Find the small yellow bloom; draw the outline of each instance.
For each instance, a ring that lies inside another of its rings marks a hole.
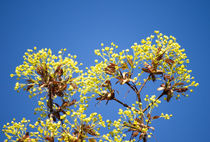
[[[108,51],[109,49],[109,47],[105,47],[105,50]]]
[[[197,87],[199,84],[200,83],[197,83],[193,86]]]
[[[154,33],[159,34],[159,31],[157,30],[155,30]]]

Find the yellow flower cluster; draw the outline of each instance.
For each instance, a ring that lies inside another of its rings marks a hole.
[[[126,136],[126,134],[122,134],[122,136],[118,135],[113,135],[112,132],[111,133],[105,134],[103,135],[103,139],[105,139],[105,142],[135,142],[136,140],[135,139],[129,140],[124,140],[124,139]]]
[[[96,59],[96,65],[89,70],[87,72],[90,84],[87,89],[97,92],[99,94],[97,87],[101,82],[101,84],[105,81],[112,78],[116,77],[115,74],[111,75],[104,75],[104,70],[110,63],[114,63],[116,65],[115,68],[116,70],[120,69],[124,71],[132,73],[132,77],[133,81],[138,86],[142,84],[144,80],[140,77],[146,72],[142,69],[146,67],[146,69],[150,74],[147,75],[152,75],[154,80],[161,80],[165,83],[169,83],[169,79],[163,80],[161,75],[155,75],[158,74],[163,74],[169,78],[171,78],[170,85],[174,88],[176,87],[189,89],[189,87],[196,86],[200,85],[192,80],[195,78],[190,75],[191,71],[187,69],[187,65],[189,61],[186,56],[185,49],[182,49],[180,45],[177,43],[176,38],[172,36],[168,36],[164,35],[158,31],[154,31],[155,35],[152,35],[142,40],[140,44],[136,43],[131,47],[132,52],[131,54],[129,49],[123,50],[117,54],[116,49],[119,47],[112,43],[110,47],[104,47],[104,44],[102,44],[102,50],[96,49],[95,54],[101,57],[102,61]],[[189,96],[185,93],[180,92],[182,91],[177,91],[176,96],[178,99],[180,96],[180,94],[187,96]],[[140,70],[136,70],[137,66]],[[190,93],[194,90],[190,89]],[[172,86],[178,84],[178,86]],[[175,93],[174,91],[172,95]]]
[[[187,59],[186,53],[184,53],[185,49],[181,49],[181,46],[176,42],[176,38],[172,36],[168,37],[169,36],[164,35],[158,31],[155,31],[156,35],[156,39],[154,35],[152,35],[144,40],[142,40],[140,44],[135,43],[131,48],[133,49],[134,53],[134,60],[136,60],[137,66],[139,66],[143,64],[141,63],[146,63],[150,65],[157,66],[157,70],[158,69],[163,71],[163,73],[175,78],[174,80],[174,84],[177,83],[181,82],[185,83],[184,87],[195,86],[199,85],[198,84],[194,85],[192,83],[190,84],[191,80],[195,78],[190,75],[191,70],[187,70],[185,65],[189,63],[189,59]]]
[[[103,135],[104,139],[111,142],[115,141],[118,142],[128,142],[128,140],[124,140],[124,139],[126,136],[127,135],[123,133],[124,128],[125,129],[127,129],[131,128],[126,125],[129,121],[130,124],[135,124],[137,123],[136,118],[138,118],[140,113],[140,111],[138,112],[136,112],[136,108],[134,107],[130,108],[132,109],[127,109],[123,111],[122,109],[119,109],[118,115],[119,113],[120,117],[118,120],[114,120],[114,122],[113,122],[109,120],[107,120],[107,125],[109,129],[112,128],[113,128],[111,132],[108,133]],[[136,140],[134,138],[130,140],[133,142]],[[133,106],[135,106],[134,104]]]
[[[53,120],[51,119],[47,119],[44,121],[37,121],[34,125],[30,124],[29,127],[32,127],[30,128],[35,129],[36,127],[37,131],[32,133],[31,132],[31,136],[38,138],[36,139],[40,138],[38,139],[42,138],[43,140],[47,137],[49,136],[60,137],[60,133],[63,131],[59,128],[61,128],[61,121],[56,122],[58,123],[53,122]]]
[[[75,140],[77,138],[74,136],[70,135],[72,131],[76,130],[76,131],[80,132],[84,132],[82,134],[83,136],[81,137],[87,138],[92,135],[93,136],[98,136],[95,138],[99,138],[100,136],[100,132],[99,134],[100,127],[106,127],[105,123],[102,119],[102,118],[101,114],[97,114],[96,112],[90,114],[88,118],[86,114],[84,114],[84,110],[81,110],[81,109],[76,112],[72,112],[71,116],[69,113],[69,115],[73,121],[72,122],[74,123],[72,123],[66,118],[64,121],[63,128],[64,130],[62,134],[60,135],[63,137],[58,139],[61,140],[67,141],[71,140]],[[86,129],[88,128],[88,132]],[[86,126],[87,128],[85,128]]]
[[[172,114],[168,115],[170,114],[165,114],[165,116],[162,112],[160,117],[162,117],[166,119],[170,119],[172,116]]]
[[[101,62],[95,65],[96,66],[91,66],[89,70],[87,67],[87,73],[84,74],[85,79],[83,80],[85,81],[83,81],[85,85],[84,85],[82,90],[81,92],[82,94],[86,94],[92,92],[90,93],[102,94],[101,91],[103,90],[99,87],[105,82],[105,80],[111,79],[111,77],[104,72],[105,67],[106,69],[107,63]]]
[[[113,123],[109,120],[107,120],[108,127],[110,128],[110,126],[113,126],[114,127],[113,130],[108,133],[103,135],[103,139],[104,139],[109,142],[114,142],[112,141],[119,142],[134,142],[135,140],[136,139],[129,140],[131,141],[125,140],[124,139],[127,135],[122,132],[123,130],[124,129],[122,124],[121,123],[122,120],[120,119],[117,120],[116,119]]]
[[[126,59],[127,54],[129,51],[129,49],[123,50],[121,51],[123,52],[116,53],[116,49],[119,47],[113,43],[111,43],[111,47],[106,47],[101,49],[101,51],[98,49],[95,50],[95,53],[96,55],[101,57],[102,59],[103,57],[104,62],[108,64],[110,63],[121,64],[119,63],[123,64],[125,62],[122,60]],[[132,58],[132,57],[133,56],[129,57]]]
[[[5,141],[12,141],[12,140],[16,141],[21,140],[25,142],[29,142],[28,141],[32,142],[43,141],[49,136],[60,137],[60,133],[62,133],[62,130],[60,129],[61,125],[61,123],[60,121],[56,123],[51,120],[53,119],[47,119],[44,121],[38,121],[34,124],[29,124],[30,120],[26,120],[24,117],[20,122],[14,122],[14,119],[11,123],[11,124],[4,125],[4,127],[3,131],[8,139]],[[28,126],[34,130],[35,129],[37,129],[33,132],[27,133],[27,127]]]
[[[46,104],[48,104],[43,101],[45,100],[46,102],[46,96],[43,97],[41,97],[39,102],[38,100],[38,107],[33,110],[35,111],[34,114],[35,114],[39,113],[41,118],[39,118],[39,119],[47,117],[47,113],[48,113]]]
[[[5,142],[10,141],[17,141],[23,138],[26,134],[27,126],[30,121],[31,120],[27,120],[24,118],[19,122],[15,122],[15,119],[12,119],[14,120],[10,122],[12,123],[7,123],[7,124],[3,126],[3,130],[2,130],[7,138],[5,141]],[[37,141],[34,139],[32,139],[32,142]],[[26,140],[28,139],[27,137]]]
[[[24,117],[21,121],[22,122],[14,122],[15,120],[10,123],[6,123],[8,124],[3,126],[3,131],[8,139],[5,141],[11,141],[12,140],[16,141],[20,140],[29,141],[42,141],[46,140],[47,137],[52,137],[56,138],[60,141],[66,141],[66,142],[77,139],[78,138],[71,133],[75,131],[73,130],[84,131],[84,138],[87,138],[90,133],[87,129],[82,129],[82,125],[88,126],[87,127],[89,131],[90,129],[94,136],[96,136],[95,135],[99,137],[100,135],[99,131],[101,126],[106,127],[101,115],[96,113],[97,112],[91,113],[88,118],[85,114],[75,112],[74,111],[72,116],[69,111],[66,113],[67,114],[62,116],[63,121],[64,120],[62,124],[61,121],[55,122],[53,122],[53,119],[47,119],[44,121],[41,120],[36,122],[33,124],[29,124],[30,120],[26,120]],[[29,133],[26,138],[27,129],[27,125],[28,126],[35,131]],[[73,123],[72,123],[67,119],[65,118],[70,115],[72,120],[73,118]]]
[[[157,100],[155,95],[152,95],[149,99],[149,95],[146,95],[144,99],[145,102],[148,102],[148,104],[150,107],[150,112],[152,108],[153,110],[154,107],[158,107],[158,104],[162,103],[161,102],[158,98]]]
[[[51,50],[46,48],[38,51],[37,51],[35,46],[34,50],[30,49],[28,49],[27,53],[26,51],[24,57],[23,55],[24,60],[23,64],[20,65],[16,67],[15,74],[11,74],[10,76],[12,77],[16,76],[18,81],[19,80],[23,80],[23,83],[21,83],[17,82],[15,86],[15,90],[19,90],[25,86],[25,90],[29,91],[31,95],[29,97],[37,95],[42,93],[46,90],[41,86],[39,84],[42,80],[42,78],[38,72],[37,72],[39,67],[41,67],[45,69],[49,75],[53,77],[54,73],[58,66],[62,65],[63,74],[62,79],[65,80],[69,78],[73,78],[75,75],[79,73],[78,77],[83,71],[78,69],[78,62],[73,60],[77,57],[70,54],[68,54],[68,57],[63,58],[65,50],[67,49],[62,49],[58,52],[58,56],[54,55]],[[74,79],[75,85],[80,84],[80,77]],[[73,90],[71,84],[68,89],[69,91]]]

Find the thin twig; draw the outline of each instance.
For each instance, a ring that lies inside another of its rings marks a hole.
[[[130,109],[131,109],[131,107],[117,99],[118,98],[114,98],[112,99],[119,103],[125,107],[126,107]],[[140,112],[138,110],[134,109],[136,112]]]
[[[161,95],[155,99],[155,101],[151,102],[143,111],[143,113],[147,110],[155,103],[156,103],[157,99],[158,100],[164,95],[164,91],[162,94],[161,92]],[[151,105],[150,106],[150,104],[151,104]]]
[[[128,82],[125,83],[133,90],[133,91],[137,93],[138,90],[137,90],[135,86],[132,85]]]
[[[128,108],[131,109],[131,107],[117,99],[118,98],[114,98],[112,99],[119,103],[123,105],[123,106]]]
[[[148,77],[144,82],[141,87],[137,93],[140,97],[140,94],[147,81],[151,78],[150,77],[149,75]]]
[[[128,81],[126,84],[135,92],[138,98],[138,101],[141,102],[141,99],[139,94],[138,93],[138,89],[137,89],[135,84],[135,86],[131,85]]]

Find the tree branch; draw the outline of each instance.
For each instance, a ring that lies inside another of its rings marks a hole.
[[[147,136],[148,135],[144,136],[143,141],[143,142],[147,142]]]
[[[151,78],[150,77],[149,75],[148,77],[144,82],[141,87],[137,93],[140,97],[140,94],[147,81]]]
[[[164,91],[162,94],[161,92],[161,95],[155,99],[155,101],[151,102],[143,111],[143,113],[149,109],[155,102],[156,104],[157,99],[158,100],[164,95]],[[151,105],[150,106],[150,104],[151,104]]]
[[[114,98],[112,99],[119,103],[125,107],[126,107],[130,109],[131,109],[131,107],[117,99],[118,98]],[[138,110],[134,109],[136,112],[140,112]]]
[[[141,99],[139,94],[138,93],[138,88],[137,90],[136,86],[131,85],[128,81],[126,84],[135,92],[138,98],[138,101],[141,102]]]
[[[114,98],[112,99],[119,103],[123,105],[123,106],[128,108],[131,109],[131,107],[117,99],[118,98]]]

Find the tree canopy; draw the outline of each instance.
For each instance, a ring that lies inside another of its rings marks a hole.
[[[16,67],[15,73],[11,74],[11,77],[15,77],[17,81],[14,88],[17,92],[26,91],[30,99],[36,96],[39,98],[38,107],[34,109],[35,116],[39,115],[36,122],[32,122],[24,118],[17,123],[15,119],[3,126],[3,131],[7,138],[5,141],[33,142],[42,141],[54,142],[54,140],[72,142],[81,142],[86,141],[93,142],[97,141],[120,142],[136,141],[141,140],[146,142],[148,138],[152,138],[155,129],[153,125],[158,119],[170,119],[171,114],[162,113],[158,115],[153,115],[153,110],[157,109],[161,103],[170,102],[171,99],[181,99],[188,96],[190,92],[193,92],[193,88],[199,85],[189,73],[193,72],[186,67],[190,63],[184,50],[177,42],[175,37],[164,35],[156,30],[153,35],[141,40],[141,43],[135,43],[128,49],[119,51],[118,45],[112,43],[109,46],[102,43],[101,48],[94,51],[97,57],[94,66],[87,67],[83,70],[79,69],[84,65],[76,61],[77,56],[66,53],[66,49],[61,49],[56,56],[51,50],[46,48],[39,50],[35,47],[26,51],[23,57],[24,60],[22,64]],[[89,108],[89,104],[94,102],[96,105],[102,101],[106,101],[106,105],[111,101],[118,103],[122,106],[119,110],[119,118],[104,120],[102,114],[96,112],[92,112]],[[132,91],[133,96],[136,96],[136,100],[130,104],[123,102],[119,86],[128,86]],[[157,85],[155,94],[150,94],[150,89],[148,85],[149,82]],[[147,85],[147,94],[141,92]]]

